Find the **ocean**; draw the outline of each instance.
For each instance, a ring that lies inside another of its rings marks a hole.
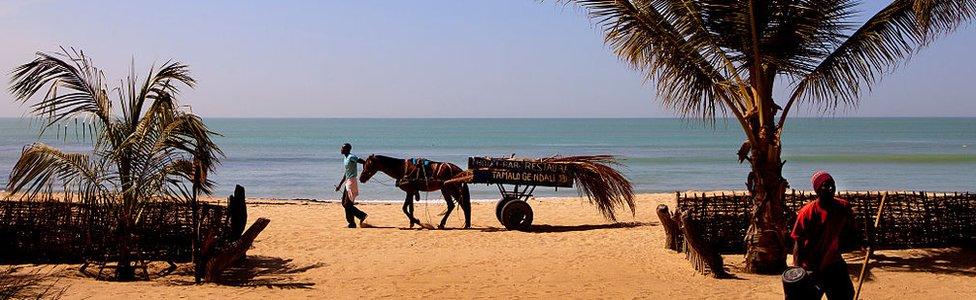
[[[364,158],[373,153],[399,157],[420,157],[455,163],[465,169],[468,156],[504,156],[541,157],[555,155],[609,154],[619,156],[626,167],[621,170],[630,178],[638,192],[668,192],[692,190],[743,190],[749,166],[737,162],[736,153],[743,141],[743,133],[734,120],[718,120],[712,127],[693,120],[657,118],[639,119],[309,119],[209,118],[206,123],[222,136],[215,138],[226,155],[216,173],[210,175],[218,184],[216,196],[230,195],[236,183],[244,186],[249,196],[282,198],[337,199],[333,188],[341,176],[339,146],[347,142],[354,146],[353,153]],[[798,118],[788,121],[783,140],[784,175],[795,189],[809,189],[808,177],[814,170],[823,169],[833,173],[840,190],[887,190],[976,191],[976,118]],[[75,139],[74,131],[69,129],[67,139],[60,139],[51,133],[40,138],[28,118],[0,118],[0,186],[6,186],[9,173],[24,145],[40,140],[74,151],[90,149]],[[404,197],[383,174],[361,187],[361,200],[398,200]],[[499,197],[495,186],[473,185],[471,191],[474,199],[491,199]],[[538,188],[535,195],[540,197],[575,195],[574,189]],[[431,201],[440,201],[440,194],[430,193]]]

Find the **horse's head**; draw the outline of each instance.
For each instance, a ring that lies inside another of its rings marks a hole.
[[[378,164],[377,160],[375,156],[371,154],[365,161],[361,174],[359,177],[360,183],[365,183],[374,175],[375,175],[378,170]]]

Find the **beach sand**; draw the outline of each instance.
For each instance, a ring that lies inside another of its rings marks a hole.
[[[408,225],[398,203],[361,204],[360,208],[369,213],[367,222],[376,228],[346,229],[339,204],[302,201],[258,201],[250,198],[249,218],[271,218],[271,224],[258,238],[244,266],[226,275],[229,284],[193,284],[189,265],[182,265],[177,272],[145,282],[123,283],[98,281],[79,275],[77,265],[43,266],[55,275],[56,286],[66,286],[65,299],[217,298],[268,299],[312,298],[344,299],[361,298],[668,298],[783,299],[779,276],[745,274],[741,271],[742,255],[725,255],[725,265],[736,279],[716,279],[696,273],[683,255],[663,248],[664,232],[653,210],[661,202],[673,207],[674,194],[645,194],[639,196],[636,216],[624,212],[618,223],[607,222],[593,206],[578,198],[550,198],[530,201],[535,213],[535,231],[530,233],[503,230],[495,218],[493,201],[473,204],[473,229],[459,230],[464,218],[458,209],[447,224],[452,230],[403,229]],[[878,258],[862,293],[864,299],[922,298],[955,299],[976,299],[976,251],[956,249],[915,249],[875,252]],[[417,203],[416,214],[422,221],[436,224],[445,205],[439,201],[428,205]],[[845,257],[856,275],[862,253],[851,253]]]

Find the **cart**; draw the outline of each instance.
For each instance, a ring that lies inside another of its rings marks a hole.
[[[572,188],[575,178],[567,165],[512,158],[472,157],[468,158],[468,168],[472,175],[471,183],[482,183],[490,185],[496,185],[501,195],[501,199],[496,204],[496,217],[503,226],[509,230],[530,231],[533,219],[533,210],[527,201],[531,198],[537,186],[560,188]]]

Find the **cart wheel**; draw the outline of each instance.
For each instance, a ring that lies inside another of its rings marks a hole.
[[[513,200],[505,204],[502,209],[502,223],[508,230],[529,231],[533,218],[533,212],[530,206],[527,202],[519,200]]]
[[[496,218],[500,223],[504,223],[503,219],[502,218],[502,211],[504,206],[508,203],[515,200],[519,200],[516,198],[506,197],[499,200],[496,205]]]

